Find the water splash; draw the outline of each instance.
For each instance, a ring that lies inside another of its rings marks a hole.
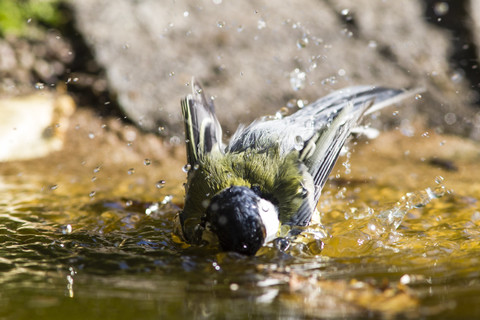
[[[290,74],[290,84],[293,90],[297,91],[304,88],[305,87],[306,77],[306,73],[302,71],[299,68],[295,68]]]
[[[408,193],[401,197],[399,201],[393,204],[377,208],[373,208],[369,206],[357,207],[350,207],[344,214],[344,219],[326,227],[331,236],[324,239],[325,243],[324,255],[332,257],[353,256],[370,255],[378,249],[385,249],[397,252],[398,250],[393,244],[401,235],[397,230],[401,225],[408,213],[426,206],[434,200],[442,197],[447,193],[443,177],[437,176],[435,179],[435,186],[424,188],[426,189]],[[347,197],[347,189],[343,187],[334,195],[337,200],[345,201]]]

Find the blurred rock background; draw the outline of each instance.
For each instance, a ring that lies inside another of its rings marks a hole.
[[[273,114],[283,107],[294,109],[332,91],[349,85],[370,84],[404,88],[423,87],[427,90],[417,101],[411,101],[388,123],[405,127],[405,133],[417,119],[421,119],[440,132],[452,132],[480,140],[480,73],[478,66],[478,46],[480,39],[480,5],[474,1],[419,1],[345,0],[333,1],[303,0],[278,3],[269,1],[187,0],[168,1],[138,0],[111,1],[101,0],[67,1],[63,0],[27,1],[0,0],[0,90],[2,95],[16,95],[37,90],[54,90],[63,87],[76,98],[77,104],[93,108],[101,115],[116,115],[134,123],[142,129],[171,137],[180,142],[184,133],[178,101],[191,90],[189,84],[193,75],[202,83],[206,92],[214,97],[218,114],[227,134],[232,133],[239,123],[247,123],[260,115]]]

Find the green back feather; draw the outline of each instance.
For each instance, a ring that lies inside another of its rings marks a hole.
[[[287,222],[299,209],[305,197],[303,186],[306,170],[304,166],[299,160],[298,152],[293,152],[285,157],[281,157],[277,146],[264,153],[255,152],[250,149],[243,152],[222,154],[218,152],[207,153],[201,156],[196,166],[192,167],[188,177],[185,206],[182,213],[184,221],[184,231],[188,239],[189,234],[194,234],[196,226],[200,223],[211,198],[219,192],[234,185],[247,187],[258,186],[263,194],[272,196],[273,201],[277,200],[279,207],[279,218],[281,222]]]

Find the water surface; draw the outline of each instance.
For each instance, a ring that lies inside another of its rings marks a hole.
[[[199,318],[326,318],[343,316],[381,318],[394,316],[462,318],[479,316],[480,276],[480,181],[480,147],[459,138],[420,132],[411,138],[394,131],[384,133],[374,141],[357,141],[339,161],[323,193],[319,206],[322,225],[313,225],[297,238],[264,248],[254,257],[189,246],[173,236],[173,219],[183,202],[183,145],[169,152],[162,161],[156,161],[154,156],[115,163],[83,153],[69,164],[56,158],[2,165],[0,184],[0,317],[12,319],[74,319],[97,318],[114,319]]]

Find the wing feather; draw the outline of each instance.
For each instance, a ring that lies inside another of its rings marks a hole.
[[[185,124],[185,131],[187,154],[187,160],[190,165],[196,164],[203,155],[207,153],[216,151],[223,152],[222,135],[222,131],[221,126],[215,114],[213,102],[211,100],[207,101],[199,84],[194,79],[192,82],[193,92],[181,101],[182,112]]]
[[[306,166],[313,179],[314,187],[313,203],[303,203],[299,210],[291,218],[291,224],[303,225],[309,220],[318,202],[323,188],[337,160],[341,150],[350,135],[352,129],[358,125],[363,116],[418,93],[418,90],[407,92],[385,88],[372,88],[364,90],[353,90],[355,95],[346,97],[341,94],[342,98],[340,100],[327,97],[329,102],[325,104],[322,99],[311,105],[310,110],[302,110],[293,115],[298,120],[304,119],[308,115],[315,114],[313,121],[316,132],[312,136],[300,153],[300,159]]]

